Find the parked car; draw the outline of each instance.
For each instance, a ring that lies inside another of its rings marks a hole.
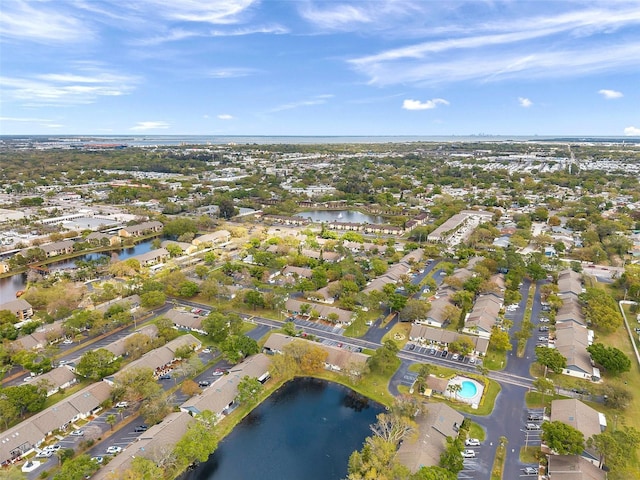
[[[473,438],[469,438],[465,440],[465,445],[468,446],[480,446],[480,442],[479,439]]]
[[[472,365],[476,363],[476,359],[474,357],[470,357],[472,358],[469,358],[469,364],[473,364]]]
[[[225,374],[227,372],[223,369],[221,368],[217,368],[213,371],[213,375],[216,376],[221,376]]]
[[[201,351],[204,353],[210,353],[211,351],[211,349],[209,348],[205,348]]]
[[[437,351],[434,349],[430,349],[428,353],[430,354],[428,355],[436,355]]]
[[[70,433],[71,436],[83,436],[84,434],[84,430],[78,429],[80,430],[76,430]]]
[[[538,331],[543,332],[547,332],[549,331],[549,327],[547,326],[539,326],[538,329]]]
[[[115,406],[117,408],[127,408],[129,405],[129,403],[125,401],[120,401],[122,402],[118,402]]]
[[[467,449],[462,452],[462,457],[465,458],[475,458],[476,455],[474,450]]]
[[[71,339],[65,338],[62,343],[66,345],[72,344],[73,342],[73,340]]]
[[[109,454],[117,454],[121,452],[122,451],[122,447],[116,446],[111,446],[107,448],[106,453]]]
[[[446,357],[448,355],[448,351],[447,350],[443,350],[441,354],[440,353],[441,357]]]
[[[100,464],[103,463],[103,459],[104,460],[102,456],[95,456],[90,459],[93,460],[95,462]]]
[[[528,420],[531,421],[541,421],[544,419],[543,415],[533,414],[529,414],[528,416]]]
[[[166,380],[171,379],[171,375],[169,374],[163,374],[159,376],[159,380]]]
[[[37,458],[48,458],[52,456],[54,452],[51,450],[43,450],[37,454],[36,457]]]
[[[526,425],[526,429],[529,430],[540,430],[540,425],[531,423],[527,423]]]
[[[409,350],[413,351],[414,350],[415,350],[416,345],[414,344],[410,344],[409,346]]]
[[[53,445],[49,445],[44,447],[43,449],[44,451],[48,451],[55,452],[61,449],[61,447],[59,444],[55,444]]]
[[[143,424],[139,425],[134,428],[134,432],[136,432],[137,433],[146,431],[148,429],[147,425]]]
[[[533,467],[525,467],[523,470],[526,476],[527,475],[537,475],[538,473],[538,469]]]
[[[455,353],[453,354],[451,359],[454,360],[458,360],[459,356],[459,354]]]
[[[206,387],[210,385],[210,382],[205,380],[203,380],[198,382],[199,387]]]
[[[543,336],[539,336],[538,339],[538,341],[542,341],[543,342],[548,340],[548,337]]]

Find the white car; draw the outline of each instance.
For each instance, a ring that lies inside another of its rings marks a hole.
[[[469,438],[465,440],[465,445],[468,446],[480,446],[480,442],[479,439],[473,438]]]
[[[523,470],[526,476],[527,475],[537,475],[538,473],[538,469],[533,467],[525,467]]]
[[[120,401],[114,406],[117,408],[127,408],[129,405],[129,403],[125,401]]]
[[[467,449],[463,451],[462,452],[462,457],[465,458],[475,458],[475,451],[473,450]]]
[[[76,430],[70,433],[71,436],[84,436],[84,430],[79,429],[81,430]]]
[[[526,425],[526,429],[529,430],[539,430],[541,429],[540,425],[531,423],[527,423]]]
[[[51,450],[43,450],[36,455],[36,458],[48,458],[52,456],[53,455],[53,451]]]
[[[455,355],[454,353],[451,359],[454,360],[458,360],[459,358],[459,354],[455,353]]]
[[[73,342],[73,340],[66,338],[68,339],[65,339],[62,343],[66,345],[72,344]]]
[[[111,446],[107,448],[106,453],[109,454],[117,454],[121,452],[122,451],[122,447],[116,446]]]

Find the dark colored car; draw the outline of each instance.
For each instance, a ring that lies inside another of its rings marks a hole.
[[[210,385],[210,382],[205,380],[201,380],[203,381],[199,381],[198,384],[201,387],[206,387]]]
[[[144,425],[139,425],[134,428],[134,430],[136,433],[141,432],[143,432],[147,430],[148,428],[147,426],[143,424]]]
[[[448,351],[447,350],[443,350],[441,354],[441,357],[446,357],[448,355]]]
[[[171,375],[169,374],[163,374],[159,376],[159,380],[166,380],[171,379]]]

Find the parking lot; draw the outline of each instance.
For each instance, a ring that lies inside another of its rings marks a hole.
[[[467,356],[447,351],[434,346],[423,346],[413,343],[408,343],[404,346],[403,350],[434,357],[471,365],[478,365],[482,364],[482,360],[472,356]]]
[[[306,320],[295,318],[293,321],[296,326],[304,328],[307,327],[313,328],[341,335],[344,333],[344,329],[337,325],[327,325],[323,323],[319,322],[314,322]]]

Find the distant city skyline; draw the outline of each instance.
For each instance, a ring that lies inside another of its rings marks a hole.
[[[141,0],[133,3],[116,0],[70,0],[40,1],[8,0],[2,3],[0,22],[0,135],[308,135],[401,136],[495,135],[640,136],[640,4],[636,2],[573,2],[509,1],[503,2],[367,1]]]

